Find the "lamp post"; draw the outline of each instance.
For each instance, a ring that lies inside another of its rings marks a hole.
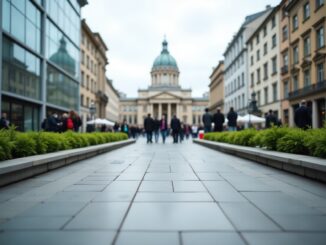
[[[255,98],[256,94],[254,91],[251,95],[251,99],[249,99],[248,107],[249,121],[248,127],[251,127],[251,114],[258,114],[259,112],[259,110],[257,106],[257,102]]]
[[[96,107],[94,103],[92,102],[89,108],[89,109],[91,116],[92,119],[94,123],[93,127],[93,131],[95,131],[95,119]]]

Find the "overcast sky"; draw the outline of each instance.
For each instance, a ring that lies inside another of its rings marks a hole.
[[[199,97],[208,90],[209,78],[213,67],[217,65],[219,60],[223,59],[223,54],[228,43],[244,21],[245,16],[265,9],[266,5],[276,6],[280,0],[199,0],[88,0],[89,4],[82,9],[82,16],[94,32],[99,32],[109,48],[107,55],[109,60],[107,68],[107,76],[113,80],[115,88],[125,93],[130,97],[136,97],[138,88],[147,88],[150,83],[150,71],[154,60],[161,52],[164,35],[166,35],[170,53],[176,60],[180,71],[179,84],[185,88],[193,88],[193,97]]]

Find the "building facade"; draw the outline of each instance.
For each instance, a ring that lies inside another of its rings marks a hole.
[[[168,50],[168,44],[165,39],[162,44],[162,50],[160,55],[155,60],[151,72],[151,85],[146,89],[142,89],[138,90],[138,98],[120,98],[120,121],[125,120],[130,124],[135,124],[142,127],[144,119],[149,112],[154,118],[161,118],[161,114],[166,114],[168,122],[170,121],[173,115],[175,115],[183,122],[187,124],[200,124],[202,115],[204,110],[208,105],[208,98],[192,98],[192,89],[183,89],[179,84],[179,76],[180,72],[178,68],[176,60],[171,56]]]
[[[246,114],[250,96],[249,95],[249,89],[248,85],[249,77],[248,70],[249,64],[248,53],[246,43],[248,39],[251,35],[270,12],[273,9],[269,6],[263,11],[246,17],[244,22],[237,33],[229,44],[224,54],[225,59],[224,62],[224,67],[225,71],[224,78],[224,93],[225,97],[224,104],[224,112],[227,113],[232,106],[240,115]]]
[[[215,113],[217,108],[220,107],[222,112],[223,110],[224,112],[224,62],[220,61],[217,67],[214,68],[212,73],[210,76],[210,81],[211,81],[209,85],[210,90],[209,95],[209,108],[210,112]]]
[[[2,0],[0,5],[2,16],[0,20],[1,35],[0,40],[1,49],[0,100],[0,111],[6,113],[11,124],[15,125],[20,131],[39,130],[42,119],[49,113],[56,112],[62,113],[72,110],[79,111],[79,79],[80,69],[79,65],[80,21],[80,9],[88,2],[84,0],[69,0],[65,1],[59,0],[26,0],[14,1]]]
[[[113,81],[107,78],[106,80],[105,93],[108,97],[108,104],[106,107],[106,118],[111,121],[114,122],[118,122],[119,120],[119,107],[120,97],[118,91],[114,88],[113,83]]]
[[[279,119],[281,106],[280,101],[280,73],[279,69],[280,65],[279,44],[279,8],[277,5],[266,17],[262,23],[258,26],[256,30],[249,38],[247,42],[249,62],[249,74],[250,80],[249,91],[249,95],[255,93],[258,109],[260,110],[261,116],[265,116],[269,110],[273,111],[275,116]]]
[[[326,8],[324,0],[314,0],[306,1],[292,0],[286,5],[285,10],[287,18],[289,37],[289,53],[288,51],[289,67],[288,98],[289,102],[287,107],[283,104],[283,111],[289,110],[289,116],[290,126],[294,125],[293,115],[301,100],[305,98],[312,113],[312,124],[313,128],[322,127],[326,119],[326,81],[325,77],[326,57],[325,32],[326,24]]]
[[[91,119],[92,116],[96,118],[106,118],[106,108],[108,104],[108,97],[106,93],[107,82],[105,73],[108,62],[106,55],[108,49],[101,37],[99,33],[94,33],[87,24],[85,20],[82,20],[81,49],[81,83],[80,94],[81,112],[81,116],[83,123],[83,131],[85,130],[87,121]],[[91,113],[90,108],[95,106],[95,114]]]

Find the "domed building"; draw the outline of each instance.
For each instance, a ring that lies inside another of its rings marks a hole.
[[[201,117],[206,107],[208,107],[208,97],[196,98],[192,98],[192,89],[183,89],[179,83],[179,78],[180,72],[175,58],[170,53],[168,49],[168,43],[165,39],[162,43],[162,49],[160,54],[155,59],[150,73],[151,75],[151,83],[147,89],[138,89],[138,98],[130,98],[126,97],[120,98],[120,121],[126,120],[129,124],[141,126],[142,128],[144,119],[147,115],[149,113],[155,118],[161,119],[162,114],[166,114],[169,123],[173,115],[175,115],[183,122],[190,125],[194,124],[198,125],[201,124]]]

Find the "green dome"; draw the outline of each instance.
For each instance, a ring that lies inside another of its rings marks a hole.
[[[64,38],[62,37],[60,41],[60,46],[58,51],[50,57],[50,61],[51,61],[64,69],[71,74],[75,75],[76,69],[76,62],[69,54],[67,50],[67,44]]]
[[[153,64],[153,68],[151,69],[158,69],[156,68],[166,67],[173,68],[177,70],[178,70],[177,64],[175,59],[170,55],[168,50],[167,48],[168,44],[166,40],[164,40],[162,44],[163,47],[161,53],[155,60]]]

